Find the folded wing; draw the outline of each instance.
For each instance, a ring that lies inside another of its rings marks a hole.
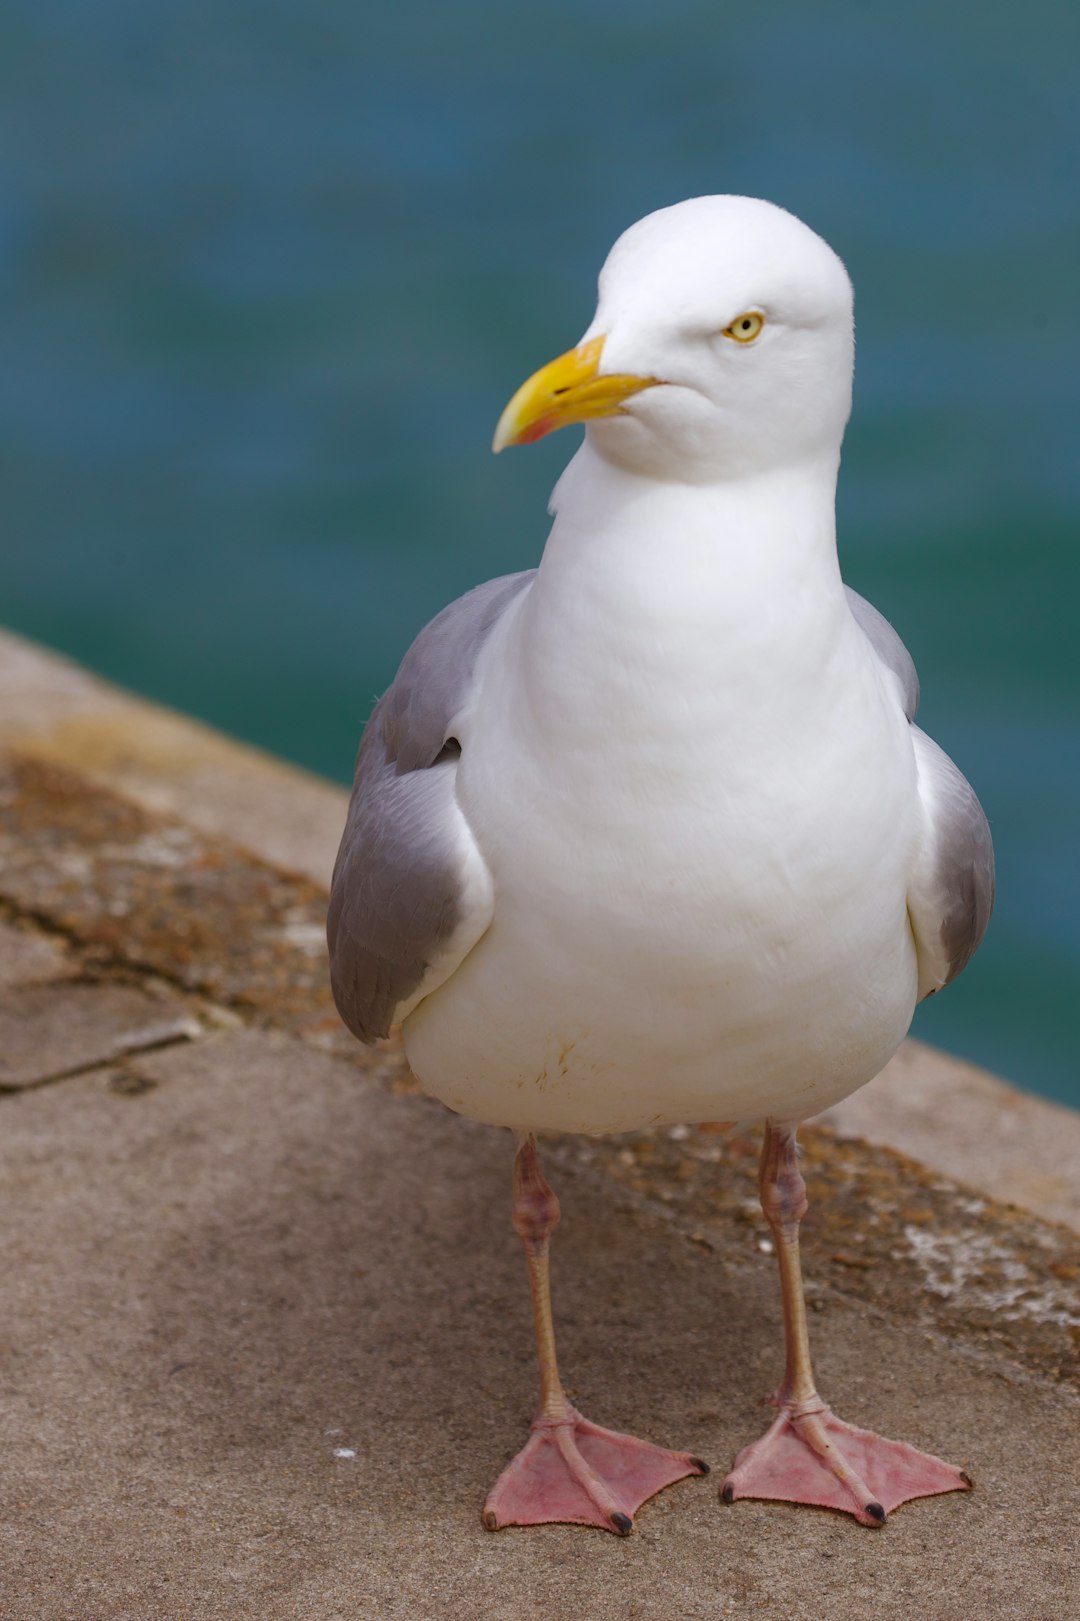
[[[995,882],[993,846],[987,819],[971,786],[944,751],[913,723],[920,691],[913,661],[893,627],[868,603],[848,588],[848,599],[854,616],[881,664],[895,677],[911,730],[922,819],[922,836],[908,893],[908,912],[918,957],[920,1000],[948,984],[966,966],[985,933],[993,906]]]
[[[457,803],[456,782],[462,744],[456,734],[470,706],[478,654],[496,622],[533,579],[532,571],[489,581],[449,606],[421,632],[407,654],[393,683],[377,704],[361,739],[348,817],[334,870],[327,927],[333,994],[343,1021],[362,1042],[377,1039],[450,976],[490,925],[494,902],[490,875]]]

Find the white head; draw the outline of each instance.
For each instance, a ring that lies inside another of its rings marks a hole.
[[[851,284],[841,261],[823,240],[793,216],[769,202],[731,196],[695,198],[649,215],[619,237],[600,274],[597,313],[577,348],[534,375],[514,397],[500,421],[494,448],[535,439],[569,422],[587,421],[590,443],[603,458],[647,476],[705,483],[813,461],[836,460],[850,409],[854,342]]]

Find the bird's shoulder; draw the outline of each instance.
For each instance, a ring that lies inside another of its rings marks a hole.
[[[381,723],[386,750],[399,774],[432,765],[446,744],[449,727],[467,699],[480,650],[504,610],[532,583],[536,570],[529,570],[488,580],[452,602],[422,629],[408,650],[391,685],[381,701]]]

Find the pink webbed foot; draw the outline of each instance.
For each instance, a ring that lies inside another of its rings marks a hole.
[[[688,1454],[669,1450],[593,1424],[570,1407],[565,1417],[555,1420],[540,1417],[534,1421],[529,1441],[500,1476],[486,1499],[482,1519],[489,1531],[512,1525],[567,1523],[595,1526],[629,1536],[637,1508],[663,1488],[687,1476],[708,1474],[708,1464]]]
[[[727,1504],[741,1497],[788,1501],[848,1511],[863,1525],[880,1526],[890,1511],[916,1497],[970,1489],[971,1479],[956,1467],[908,1445],[844,1423],[823,1404],[805,1412],[786,1406],[764,1436],[738,1453],[733,1469],[724,1482],[720,1495]]]

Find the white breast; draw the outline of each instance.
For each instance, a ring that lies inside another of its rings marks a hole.
[[[557,522],[535,587],[508,615],[488,645],[459,770],[460,804],[493,875],[496,900],[493,926],[451,979],[406,1022],[407,1052],[422,1082],[452,1107],[492,1123],[600,1132],[678,1120],[802,1117],[857,1088],[881,1069],[907,1029],[915,999],[915,962],[905,903],[915,829],[914,766],[905,722],[848,610],[826,536],[799,549],[764,528],[750,536],[702,494],[657,508],[638,491],[612,522]]]

